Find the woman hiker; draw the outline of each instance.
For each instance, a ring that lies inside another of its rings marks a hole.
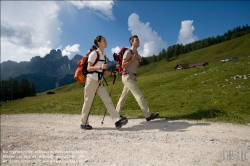
[[[105,74],[112,75],[113,73],[109,71],[106,70],[107,65],[106,62],[106,56],[104,52],[104,50],[107,46],[107,42],[105,38],[102,36],[98,36],[94,39],[94,43],[96,47],[97,45],[97,49],[93,51],[89,54],[88,60],[88,64],[87,68],[88,72],[92,72],[87,74],[87,77],[84,89],[84,103],[82,109],[82,115],[81,122],[82,120],[81,128],[86,130],[90,130],[93,128],[92,127],[89,123],[88,119],[90,110],[93,103],[96,92],[99,95],[102,100],[112,119],[115,123],[115,127],[118,129],[122,127],[123,125],[127,124],[128,120],[125,118],[121,118],[119,113],[116,110],[108,93],[107,89],[103,86],[102,79],[103,74]],[[98,62],[95,63],[97,57],[99,53],[99,58]]]

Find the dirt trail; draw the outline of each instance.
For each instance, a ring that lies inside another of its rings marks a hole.
[[[198,121],[188,121],[180,120],[176,121],[160,119],[148,122],[144,119],[129,118],[128,124],[119,130],[115,129],[114,124],[110,117],[106,117],[103,125],[101,126],[102,116],[90,116],[90,123],[94,129],[90,131],[80,130],[80,115],[42,114],[23,114],[19,115],[1,115],[1,165],[92,165],[96,166],[111,165],[118,166],[127,165],[160,165],[158,166],[167,165],[200,165],[204,166],[209,165],[222,165],[229,166],[241,165],[250,166],[250,126],[242,125],[236,125],[225,123],[213,123]]]

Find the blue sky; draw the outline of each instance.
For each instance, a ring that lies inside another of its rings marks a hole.
[[[31,58],[38,55],[42,57],[49,53],[51,49],[61,49],[64,56],[68,56],[70,60],[75,54],[85,55],[89,48],[94,44],[93,41],[96,36],[101,35],[105,37],[108,43],[108,47],[104,50],[111,61],[113,52],[117,52],[122,46],[130,47],[128,40],[131,35],[139,35],[140,41],[139,54],[145,57],[158,54],[162,49],[174,44],[187,44],[202,39],[219,35],[223,35],[227,31],[239,26],[250,25],[250,1],[190,1],[92,1],[1,1],[1,62],[9,60],[18,62],[23,61],[30,61]]]

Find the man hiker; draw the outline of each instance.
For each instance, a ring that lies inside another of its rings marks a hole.
[[[122,73],[122,81],[124,85],[124,86],[123,90],[116,107],[116,110],[120,113],[130,92],[132,93],[141,109],[144,113],[144,115],[146,119],[146,121],[149,121],[154,119],[158,117],[160,115],[157,113],[155,114],[151,113],[147,103],[144,97],[142,92],[137,84],[136,80],[137,74],[136,75],[139,66],[142,59],[140,55],[138,53],[137,49],[139,46],[140,42],[138,36],[135,35],[131,37],[130,36],[129,40],[131,47],[131,48],[126,50],[123,56],[122,65],[123,70]]]

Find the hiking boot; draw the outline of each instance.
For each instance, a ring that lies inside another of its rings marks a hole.
[[[92,126],[88,125],[82,125],[81,123],[81,129],[87,130],[91,130],[92,128]]]
[[[129,121],[125,118],[123,118],[121,119],[115,123],[116,128],[118,129],[122,127],[122,126],[127,124],[128,122]]]
[[[151,114],[150,117],[146,118],[146,121],[150,121],[158,117],[160,115],[157,113],[155,114]]]

